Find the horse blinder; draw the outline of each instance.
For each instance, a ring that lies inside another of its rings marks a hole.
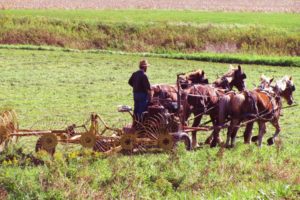
[[[294,85],[292,86],[291,87],[292,92],[294,92],[296,90]]]
[[[241,76],[242,79],[246,79],[247,78],[246,74],[243,73]]]

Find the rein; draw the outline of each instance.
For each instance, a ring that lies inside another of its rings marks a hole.
[[[217,105],[216,105],[212,107],[197,115],[192,118],[191,118],[186,121],[190,122],[189,121],[193,120],[198,117],[205,114],[215,108]],[[207,122],[207,123],[211,122],[211,120]]]

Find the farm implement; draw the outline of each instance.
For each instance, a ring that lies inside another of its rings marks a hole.
[[[63,129],[55,130],[36,130],[19,128],[16,112],[12,110],[6,110],[0,114],[0,152],[4,150],[10,143],[17,142],[19,138],[28,137],[38,137],[35,147],[35,151],[43,150],[53,155],[58,144],[65,145],[77,145],[91,149],[96,152],[101,152],[105,154],[111,154],[117,152],[131,153],[136,152],[143,152],[153,150],[158,150],[169,151],[176,147],[179,142],[184,143],[186,150],[192,150],[192,143],[188,133],[195,131],[209,131],[214,128],[209,126],[192,127],[186,126],[184,119],[183,101],[181,101],[181,90],[177,90],[178,100],[176,103],[176,113],[171,113],[163,106],[159,104],[155,104],[148,106],[148,110],[142,115],[141,119],[136,119],[129,106],[119,106],[118,111],[122,113],[130,113],[132,120],[132,124],[119,128],[110,127],[99,114],[91,113],[90,118],[88,123],[81,125],[72,124]],[[105,133],[110,131],[110,135]],[[178,87],[179,89],[179,82],[177,81]]]
[[[99,114],[92,113],[88,124],[80,125],[72,124],[61,130],[36,130],[19,128],[16,113],[12,110],[8,110],[1,113],[0,118],[0,151],[3,151],[10,143],[18,141],[19,138],[26,137],[38,137],[35,147],[35,151],[43,150],[53,155],[58,144],[67,145],[79,145],[97,152],[101,152],[105,154],[110,154],[116,152],[123,152],[127,153],[134,152],[142,152],[151,149],[158,149],[168,151],[174,148],[177,143],[181,141],[185,143],[187,149],[191,150],[191,143],[188,135],[182,131],[180,131],[180,123],[175,117],[171,115],[161,106],[149,106],[148,111],[143,117],[144,118],[137,121],[131,111],[131,108],[127,106],[122,106],[117,110],[120,112],[128,112],[132,117],[133,123],[121,128],[115,128],[108,126]],[[108,130],[112,134],[105,134]]]

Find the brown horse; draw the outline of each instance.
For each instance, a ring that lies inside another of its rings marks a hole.
[[[203,115],[209,115],[214,126],[214,127],[219,124],[218,119],[219,121],[218,114],[219,114],[218,109],[218,104],[219,100],[227,91],[232,89],[234,85],[240,91],[245,90],[245,83],[246,75],[242,70],[240,65],[236,68],[231,68],[229,72],[225,74],[211,85],[195,85],[186,91],[187,93],[187,99],[186,97],[187,102],[185,107],[186,121],[190,117],[191,113],[195,115],[192,127],[198,127],[200,124]],[[206,141],[206,143],[211,143],[212,148],[220,141],[219,137],[213,137],[214,135],[218,135],[219,129],[215,128],[212,134]],[[192,131],[192,137],[193,147],[197,146],[197,131]]]
[[[177,85],[160,84],[156,84],[151,86],[151,94],[152,98],[151,98],[153,103],[158,103],[164,106],[169,112],[173,113],[177,112],[177,108],[173,105],[177,103],[177,98],[178,89]],[[205,76],[205,72],[202,70],[199,70],[185,74],[179,76],[179,81],[181,88],[186,89],[190,87],[195,84],[208,84],[208,80]]]
[[[233,95],[230,98],[229,104],[231,109],[231,120],[230,127],[228,128],[226,144],[227,147],[233,147],[235,144],[235,140],[237,132],[239,129],[241,122],[247,123],[246,130],[244,136],[245,143],[250,143],[252,129],[254,122],[258,122],[259,128],[259,133],[257,137],[253,137],[253,141],[258,140],[258,146],[260,147],[262,143],[262,138],[266,131],[266,122],[270,122],[274,126],[276,130],[274,136],[268,140],[268,144],[273,144],[274,139],[277,137],[280,132],[280,127],[279,120],[282,102],[282,98],[286,100],[290,106],[293,102],[293,92],[295,91],[295,87],[292,81],[292,77],[284,76],[281,80],[277,81],[275,86],[271,86],[266,90],[259,89],[255,89],[251,91],[245,91],[241,93]],[[224,117],[224,113],[220,112],[220,116],[223,114]]]
[[[230,102],[236,93],[230,92],[231,93],[227,93],[220,98],[219,101],[219,126],[223,126],[225,122],[225,120],[229,120],[231,113],[231,107]],[[273,78],[269,78],[264,75],[261,75],[260,79],[260,83],[256,90],[260,90],[272,92],[273,90],[273,88],[271,86],[271,84],[273,80]],[[252,134],[252,131],[254,122],[250,122],[246,124],[246,128],[244,134],[244,142],[245,144],[250,143],[249,138],[247,135]],[[217,135],[213,136],[216,137],[220,137]]]

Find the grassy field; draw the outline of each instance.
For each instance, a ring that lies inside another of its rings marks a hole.
[[[289,66],[300,67],[300,57],[282,56],[271,56],[239,54],[209,53],[164,53],[135,52],[114,51],[108,50],[99,50],[95,49],[89,50],[82,50],[66,48],[47,46],[23,45],[0,45],[0,49],[26,50],[49,51],[75,52],[80,52],[101,54],[120,55],[126,55],[137,56],[150,57],[167,58],[171,59],[188,60],[203,61],[208,62],[227,63],[250,64],[262,65],[281,66]]]
[[[89,10],[2,10],[0,14],[15,17],[35,17],[39,18],[43,17],[48,18],[53,18],[63,20],[74,20],[91,22],[95,22],[126,23],[131,23],[144,24],[160,22],[178,23],[205,24],[228,25],[238,24],[239,25],[257,25],[278,28],[286,28],[295,31],[299,31],[300,23],[300,15],[295,13],[266,13],[244,12],[212,12],[194,11],[162,10]]]
[[[117,51],[162,53],[166,54],[175,53],[197,53],[201,52],[214,53],[245,54],[249,57],[253,56],[300,56],[300,43],[299,26],[300,14],[276,13],[240,13],[180,11],[126,10],[107,10],[103,11],[81,10],[68,11],[64,10],[0,10],[0,44],[46,45],[77,49],[101,49]],[[227,58],[233,62],[234,59]],[[259,64],[268,64],[262,62]]]
[[[106,158],[102,156],[88,156],[89,152],[79,150],[84,156],[78,156],[70,151],[70,147],[60,147],[53,161],[45,155],[41,155],[45,161],[45,165],[35,167],[30,163],[20,166],[17,155],[14,162],[0,164],[0,193],[4,188],[9,194],[9,199],[131,199],[135,198],[144,199],[217,199],[300,199],[300,147],[299,125],[300,121],[299,107],[283,110],[281,138],[283,143],[270,147],[265,144],[260,150],[253,144],[249,146],[242,144],[242,138],[238,139],[237,147],[230,150],[219,148],[210,149],[206,146],[193,152],[187,152],[181,148],[170,154],[145,154],[132,156],[116,155]],[[0,106],[14,108],[18,113],[21,127],[44,128],[48,127],[57,128],[70,123],[83,123],[88,116],[90,112],[97,112],[103,115],[108,122],[118,127],[130,121],[129,117],[115,111],[118,105],[132,105],[131,88],[127,85],[127,80],[130,75],[137,67],[138,62],[142,57],[138,56],[101,54],[78,52],[18,50],[6,49],[0,49],[0,56],[1,81],[0,90]],[[151,83],[174,83],[176,74],[180,72],[185,72],[200,68],[205,71],[210,81],[215,80],[217,76],[228,71],[228,65],[224,64],[157,58],[152,57],[148,59],[151,65],[148,73]],[[259,76],[263,73],[268,76],[281,77],[286,74],[293,75],[296,88],[300,83],[300,68],[249,65],[242,65],[248,77],[247,82],[248,88],[252,88],[259,83]],[[19,140],[18,147],[22,147],[24,152],[28,154],[34,151],[35,138],[28,138]],[[0,156],[0,160],[7,155],[16,152],[12,149]],[[268,126],[267,138],[275,131],[272,127]],[[209,133],[199,133],[201,142]],[[297,89],[294,98],[299,102],[300,96]]]

